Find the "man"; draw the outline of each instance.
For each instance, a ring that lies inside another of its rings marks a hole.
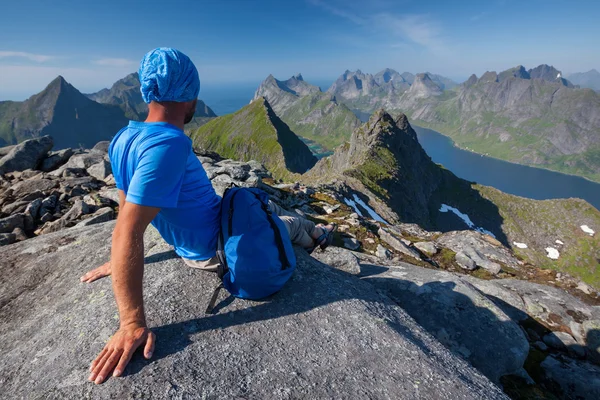
[[[121,325],[91,365],[90,380],[100,385],[109,375],[120,376],[137,348],[143,345],[144,356],[149,359],[154,351],[155,336],[146,325],[142,291],[144,264],[143,234],[150,223],[157,229],[165,241],[174,246],[176,252],[191,267],[212,270],[217,269],[214,259],[219,228],[220,197],[216,194],[201,164],[192,151],[191,140],[184,134],[183,127],[193,118],[200,86],[198,73],[194,65],[186,55],[174,49],[158,48],[146,54],[140,63],[139,75],[143,99],[148,105],[149,113],[145,122],[130,121],[129,125],[118,132],[109,147],[109,155],[120,198],[119,214],[112,238],[111,261],[83,276],[81,281],[90,282],[112,274],[114,291]],[[334,226],[318,227],[310,222],[289,214],[282,217],[293,241],[304,247],[326,246],[331,243]],[[278,208],[275,213],[283,215],[284,211]]]

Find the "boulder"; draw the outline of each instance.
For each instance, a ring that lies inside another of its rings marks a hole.
[[[53,194],[43,199],[41,205],[39,213],[42,216],[47,213],[53,214],[55,212],[56,208],[58,205],[57,196]]]
[[[94,146],[91,151],[92,152],[103,154],[107,154],[110,145],[110,141],[101,141],[94,145]]]
[[[98,163],[93,165],[87,169],[87,173],[91,176],[99,180],[105,180],[108,176],[112,174],[112,170],[110,162],[103,160]]]
[[[19,227],[18,227],[14,229],[12,233],[15,235],[15,239],[16,241],[20,241],[27,240],[28,238],[28,237],[23,229]]]
[[[13,233],[0,233],[0,246],[3,246],[11,244],[15,242],[16,240],[16,235]]]
[[[28,201],[18,201],[10,203],[9,203],[2,207],[2,213],[5,214],[10,215],[16,213],[23,212],[29,203]]]
[[[43,234],[47,234],[53,232],[55,232],[68,227],[73,226],[75,221],[84,215],[90,213],[90,209],[88,205],[81,200],[76,200],[73,206],[69,210],[69,211],[57,220],[49,223],[45,225],[42,229],[40,233]]]
[[[43,171],[48,172],[52,171],[66,163],[75,152],[70,148],[66,149],[60,150],[55,152],[51,152],[42,162],[40,168]]]
[[[95,164],[101,163],[104,159],[104,154],[97,152],[85,152],[71,156],[67,163],[62,166],[54,171],[50,172],[51,175],[58,176],[63,176],[64,171],[68,169],[81,169],[85,170]]]
[[[501,267],[500,262],[514,269],[520,269],[520,265],[519,261],[509,250],[504,247],[496,240],[487,235],[474,231],[454,231],[445,233],[435,240],[438,246],[447,248],[453,251],[457,254],[461,252],[474,261],[478,267],[484,268],[494,275],[501,271]]]
[[[118,204],[119,204],[119,195],[118,190],[115,186],[115,188],[104,188],[98,192],[99,196],[113,201]]]
[[[218,168],[214,171],[216,175],[225,174],[229,175],[232,179],[244,181],[249,177],[250,166],[246,164],[244,165],[226,165],[222,167]]]
[[[592,304],[587,304],[583,300],[572,295],[560,288],[514,279],[505,279],[489,281],[466,278],[477,288],[495,299],[495,302],[515,319],[522,320],[529,316],[539,321],[550,330],[569,333],[576,340],[578,344],[583,345],[593,336],[594,328],[593,320],[600,320],[600,308]],[[589,327],[589,333],[584,332],[584,327]]]
[[[409,256],[418,260],[422,260],[418,252],[411,248],[407,245],[400,239],[393,235],[383,228],[380,228],[378,232],[379,237],[385,242],[389,245],[395,250],[401,253]]]
[[[549,346],[555,349],[560,350],[564,350],[569,346],[577,344],[575,340],[572,336],[567,333],[563,332],[551,332],[543,337],[543,342]]]
[[[360,274],[361,270],[358,258],[352,252],[342,248],[330,246],[324,251],[315,251],[312,256],[323,263],[335,268],[354,275]]]
[[[583,322],[582,327],[582,334],[585,339],[585,343],[590,357],[595,363],[600,364],[600,320],[596,319],[592,319]]]
[[[292,398],[366,398],[507,399],[499,388],[465,362],[448,351],[390,299],[374,290],[369,283],[315,261],[303,251],[297,251],[298,267],[291,279],[280,292],[261,302],[231,299],[223,290],[218,300],[216,315],[204,315],[206,304],[218,280],[216,275],[186,267],[152,227],[145,234],[147,268],[144,276],[147,322],[158,338],[152,360],[145,360],[136,352],[122,378],[111,378],[100,387],[88,382],[89,365],[118,326],[117,313],[109,278],[90,284],[80,283],[78,277],[90,268],[100,265],[109,259],[113,222],[85,227],[74,228],[35,238],[0,249],[0,278],[4,289],[0,295],[0,340],[2,388],[3,396],[11,398],[245,398],[249,399]]]
[[[53,146],[53,139],[49,136],[44,136],[39,138],[27,140],[15,146],[11,149],[9,153],[0,159],[0,175],[15,171],[23,171],[29,169],[35,169],[41,161],[52,148]]]
[[[378,244],[377,247],[376,253],[377,257],[378,257],[385,260],[390,260],[392,257],[392,255],[390,251],[386,248],[380,244]]]
[[[105,207],[99,209],[94,213],[90,215],[90,217],[77,224],[76,226],[87,226],[96,224],[110,221],[115,218],[115,212],[109,207]]]
[[[0,233],[8,233],[12,232],[15,228],[19,227],[20,228],[24,228],[24,213],[18,213],[9,216],[5,218],[0,219]]]
[[[12,146],[8,146],[0,147],[0,158],[5,156],[10,153],[10,151],[16,146],[14,145],[10,145]]]
[[[49,179],[41,178],[35,178],[29,179],[14,184],[11,188],[13,191],[13,198],[20,198],[24,197],[29,194],[38,192],[47,193],[58,187],[58,181]]]
[[[529,351],[529,344],[522,330],[514,320],[476,288],[458,275],[443,271],[426,269],[401,262],[399,265],[387,267],[361,265],[363,278],[387,294],[425,329],[456,354],[464,358],[494,382],[498,382],[502,375],[521,373]]]
[[[456,263],[462,268],[471,271],[475,270],[477,267],[476,263],[467,255],[462,251],[461,251],[457,253],[456,252],[455,259]]]
[[[561,398],[568,399],[600,399],[600,367],[594,365],[586,362],[572,360],[565,357],[550,355],[540,364],[547,380],[559,386],[562,395]]]
[[[435,255],[438,251],[434,243],[432,242],[418,242],[414,244],[415,247],[424,253],[429,256]]]
[[[349,237],[351,238],[343,238],[344,247],[350,250],[357,250],[360,248],[361,244],[357,239],[353,238]]]

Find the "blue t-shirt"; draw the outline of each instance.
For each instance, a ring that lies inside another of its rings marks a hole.
[[[220,198],[215,192],[202,165],[193,152],[191,140],[178,128],[168,123],[158,122],[149,123],[130,121],[129,125],[117,133],[109,146],[109,155],[117,188],[124,191],[127,202],[161,209],[152,222],[165,241],[174,246],[177,254],[182,257],[193,260],[207,260],[215,255],[219,225]]]

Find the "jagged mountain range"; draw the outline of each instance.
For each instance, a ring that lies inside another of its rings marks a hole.
[[[109,139],[120,129],[127,124],[129,119],[142,120],[147,116],[147,106],[142,100],[138,75],[134,73],[118,81],[109,89],[104,89],[96,93],[84,95],[60,76],[55,79],[41,92],[22,102],[10,101],[0,101],[0,146],[12,145],[33,138],[49,135],[54,138],[55,148],[82,147],[88,148],[100,141]],[[217,115],[199,99],[196,111],[196,115],[190,126],[196,128]]]
[[[500,73],[487,72],[478,79],[474,74],[463,84],[451,91],[443,91],[430,80],[422,78],[419,92],[408,90],[400,98],[396,110],[406,112],[415,124],[431,128],[449,136],[460,146],[509,161],[546,168],[587,177],[600,182],[600,95],[591,90],[577,88],[553,67],[541,66],[528,71],[520,66]]]
[[[374,75],[363,72],[359,70],[353,72],[347,70],[334,82],[327,92],[335,95],[338,100],[354,110],[357,114],[365,119],[370,113],[379,108],[392,109],[396,109],[396,103],[400,96],[412,86],[417,76],[407,72],[401,74],[394,70],[388,68]],[[451,89],[457,86],[455,82],[445,77],[427,72],[426,75],[442,89]]]
[[[436,74],[424,73],[414,75],[387,69],[375,75],[346,71],[327,91],[338,105],[345,105],[364,121],[378,107],[393,112],[404,112],[418,125],[434,129],[452,138],[459,146],[505,160],[587,177],[600,182],[600,94],[578,87],[553,66],[543,64],[529,70],[520,65],[501,72],[489,71],[478,77],[474,75],[457,87]],[[271,75],[258,89],[256,96],[264,96],[271,102],[277,104],[274,108],[301,137],[304,133],[295,125],[310,113],[318,113],[319,109],[303,109],[300,113],[288,111],[305,97],[286,88],[286,83],[295,80],[277,81]],[[353,123],[339,126],[335,136],[329,135],[326,147],[331,148],[350,138]],[[314,121],[314,131],[322,131],[322,121]]]

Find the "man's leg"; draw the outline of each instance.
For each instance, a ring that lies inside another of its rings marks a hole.
[[[269,206],[272,212],[280,218],[286,227],[291,240],[291,242],[304,248],[312,248],[315,244],[313,236],[316,234],[316,225],[311,221],[295,213],[289,212],[270,200],[269,202]]]

